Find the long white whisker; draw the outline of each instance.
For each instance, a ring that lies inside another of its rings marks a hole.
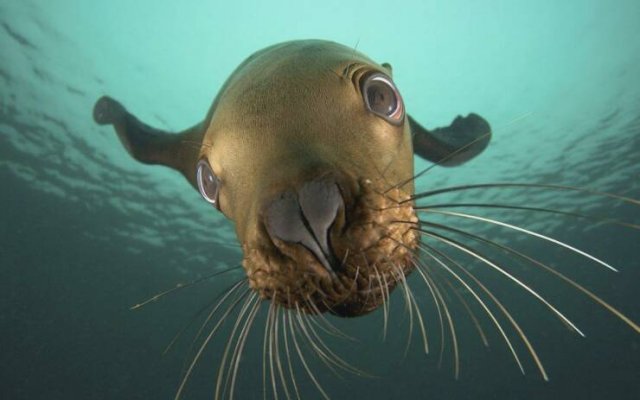
[[[564,185],[525,183],[502,182],[494,183],[475,184],[455,186],[449,187],[418,193],[408,199],[401,202],[415,201],[417,199],[429,197],[445,193],[474,189],[489,188],[533,188],[572,191],[585,194],[590,194],[615,199],[629,204],[640,205],[640,200],[622,196],[611,193],[598,191],[586,188]]]
[[[355,341],[356,339],[346,334],[332,324],[320,311],[315,303],[311,299],[308,295],[305,302],[311,307],[314,312],[319,318],[327,327],[325,330],[318,322],[317,326],[331,334],[348,340]]]
[[[467,247],[460,244],[441,235],[431,232],[423,230],[419,230],[422,234],[433,238],[472,256],[499,272],[517,284],[543,303],[555,314],[566,323],[581,336],[585,337],[585,334],[571,321],[562,313],[537,292],[530,287],[496,264]]]
[[[624,222],[614,219],[601,216],[592,215],[588,215],[573,211],[555,210],[557,209],[548,208],[525,206],[520,206],[507,204],[489,203],[441,203],[439,204],[431,204],[414,207],[415,210],[426,210],[444,208],[482,208],[501,209],[547,213],[566,216],[576,218],[586,219],[596,223],[611,224],[625,227],[637,230],[640,230],[640,225]]]
[[[245,314],[249,309],[252,302],[257,295],[254,291],[247,297],[246,297],[234,324],[225,348],[218,372],[217,383],[216,381],[215,398],[217,399],[224,395],[227,386],[225,383],[225,389],[221,394],[222,384],[225,374],[229,379],[230,371],[225,372],[226,361],[237,331],[240,326]],[[238,338],[236,345],[236,350],[240,339]]]
[[[454,375],[455,379],[458,379],[460,366],[459,363],[459,351],[457,338],[455,328],[452,317],[450,313],[446,302],[439,289],[437,283],[433,279],[432,275],[426,274],[427,278],[431,281],[432,286],[443,307],[444,314],[448,323],[449,329],[451,334],[453,350],[454,362]]]
[[[409,316],[409,329],[404,354],[404,358],[407,355],[411,344],[412,335],[414,327],[413,312],[412,304],[410,298],[408,285],[406,281],[406,277],[401,269],[397,265],[393,265],[393,270],[397,273],[398,277],[395,279],[402,285],[405,301],[405,312],[408,312]]]
[[[527,348],[544,380],[548,381],[549,379],[545,369],[535,349],[524,332],[524,331],[502,303],[496,297],[475,275],[466,269],[462,268],[459,264],[455,263],[458,267],[480,287],[492,300],[500,309],[516,330]]]
[[[316,353],[321,357],[326,358],[327,361],[344,370],[360,376],[371,376],[356,368],[337,355],[331,349],[322,339],[313,327],[311,323],[306,323],[303,319],[299,317],[299,324],[304,334],[309,342],[313,347],[317,346],[320,352]],[[317,340],[318,345],[313,341]],[[309,321],[311,317],[306,320]]]
[[[620,319],[638,333],[640,333],[640,327],[628,317],[614,307],[609,304],[601,298],[572,279],[543,263],[513,248],[458,229],[432,223],[426,223],[430,226],[454,232],[470,238],[476,241],[495,247],[540,267],[564,281],[570,285],[577,289]]]
[[[278,318],[280,314],[280,306],[276,310],[274,325],[274,338],[275,336],[274,344],[276,359],[276,365],[285,394],[288,400],[291,398],[288,387],[286,381],[284,372],[280,358],[279,337],[278,325]]]
[[[496,225],[501,226],[527,234],[550,242],[567,249],[593,261],[615,272],[619,271],[607,263],[587,253],[565,243],[552,238],[514,225],[488,218],[481,217],[474,215],[449,211],[433,210],[422,210],[423,212],[427,212],[454,216],[481,221]]]
[[[418,317],[419,325],[423,341],[424,349],[425,354],[429,354],[429,346],[427,338],[427,334],[424,322],[422,317],[422,313],[419,307],[414,295],[412,291],[409,291],[410,298],[414,308],[415,308],[417,319]]]
[[[373,267],[379,284],[383,305],[383,341],[386,340],[387,329],[388,323],[388,317],[389,307],[388,303],[389,299],[384,297],[385,296],[386,280],[383,287],[383,282],[377,267],[374,263]]]
[[[291,358],[288,341],[288,334],[286,322],[290,312],[286,309],[283,313],[282,324],[282,328],[285,348],[286,358],[287,356],[288,369],[290,374],[291,382],[292,382],[297,399],[301,399],[299,391],[297,385],[294,371]]]
[[[411,262],[416,268],[416,270],[423,280],[431,295],[435,304],[439,323],[440,331],[440,344],[439,359],[441,359],[444,351],[444,323],[442,313],[439,302],[432,287],[430,282],[426,277],[426,273],[422,270],[421,265],[414,261]]]
[[[289,327],[293,341],[293,343],[299,358],[307,374],[313,382],[325,400],[329,400],[329,397],[324,390],[313,373],[311,371],[306,361],[298,343],[292,322],[292,318],[289,318]]]
[[[449,279],[445,276],[442,277],[445,283],[460,302],[462,304],[479,334],[482,342],[485,347],[489,347],[488,341],[480,322],[471,308],[467,302],[462,295],[458,292]]]
[[[254,304],[245,322],[238,339],[239,346],[237,346],[237,350],[234,350],[234,356],[232,357],[233,369],[231,380],[230,392],[230,400],[234,399],[233,398],[234,391],[236,379],[240,363],[242,353],[248,336],[252,325],[258,312],[261,301],[259,297],[255,296]]]
[[[277,388],[277,383],[275,375],[274,360],[274,326],[276,319],[276,315],[277,307],[275,304],[275,298],[278,294],[274,294],[274,298],[273,298],[270,306],[274,310],[269,314],[271,314],[271,318],[268,325],[268,342],[269,364],[271,382],[275,400],[279,399]]]
[[[523,366],[512,344],[502,326],[494,314],[476,292],[475,290],[468,285],[468,283],[452,270],[449,267],[449,266],[437,257],[432,254],[428,249],[433,249],[423,244],[419,248],[459,281],[469,291],[479,304],[485,311],[492,321],[500,333],[514,358],[523,375],[525,372]],[[462,266],[458,266],[463,270]]]
[[[246,289],[228,308],[212,329],[201,345],[188,368],[181,382],[174,398],[175,400],[179,399],[192,372],[208,343],[231,312],[243,298],[247,294],[250,289]],[[221,300],[210,314],[212,316],[216,311],[234,291],[242,285],[246,283],[246,280],[242,280],[235,285]]]
[[[269,324],[271,320],[273,311],[273,302],[270,301],[267,314],[265,322],[265,326],[263,338],[262,361],[262,369],[263,391],[263,400],[266,400],[267,388],[266,380],[267,370],[267,350],[268,342]]]

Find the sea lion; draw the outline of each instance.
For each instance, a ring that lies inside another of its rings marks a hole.
[[[413,154],[445,166],[458,165],[478,155],[491,140],[490,124],[476,114],[456,118],[450,126],[429,131],[407,114],[407,108],[393,80],[390,65],[377,63],[351,48],[327,41],[307,40],[282,43],[257,52],[243,62],[221,88],[204,120],[191,128],[177,134],[157,130],[142,123],[115,100],[106,96],[97,100],[93,115],[97,124],[112,124],[124,146],[135,159],[144,163],[165,165],[180,171],[209,203],[235,223],[236,232],[243,251],[243,265],[251,288],[262,298],[284,307],[301,309],[308,313],[328,312],[347,317],[362,315],[379,307],[402,276],[414,269],[418,236],[414,228],[418,223],[413,205]]]

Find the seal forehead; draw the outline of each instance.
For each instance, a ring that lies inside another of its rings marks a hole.
[[[319,165],[341,168],[358,177],[377,178],[378,172],[386,169],[390,180],[410,177],[412,166],[411,146],[408,128],[393,126],[366,110],[357,84],[342,73],[346,66],[356,63],[380,71],[380,66],[351,49],[337,44],[313,41],[275,46],[251,58],[236,71],[220,94],[205,140],[213,145],[203,150],[225,183],[221,201],[235,204],[246,213],[265,192],[283,182],[294,182],[302,178],[304,171]],[[237,221],[243,217],[230,216]]]

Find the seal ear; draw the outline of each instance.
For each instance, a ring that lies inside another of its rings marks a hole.
[[[408,119],[412,135],[413,149],[415,154],[427,160],[443,166],[457,166],[479,155],[487,146],[491,138],[491,127],[485,119],[476,114],[472,113],[465,117],[457,116],[449,126],[430,131],[424,128],[409,115]]]
[[[156,129],[146,125],[126,110],[124,106],[115,100],[107,96],[103,96],[96,103],[93,110],[93,117],[96,123],[103,125],[113,125],[122,144],[133,158],[143,163],[165,165],[181,172],[192,185],[197,188],[195,176],[196,165],[204,132],[203,123],[198,124],[186,130],[176,134]]]
[[[393,72],[392,67],[390,64],[385,62],[380,65],[385,68],[388,72],[388,74],[391,78]]]

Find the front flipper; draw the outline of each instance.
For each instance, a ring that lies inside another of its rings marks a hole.
[[[476,114],[472,113],[465,117],[458,116],[448,127],[440,128],[429,131],[423,127],[410,116],[408,118],[411,129],[414,153],[427,160],[443,166],[457,166],[473,158],[482,152],[487,146],[491,138],[491,129],[487,121]]]
[[[113,125],[121,142],[133,158],[143,163],[164,165],[180,171],[192,185],[196,187],[195,175],[196,167],[204,130],[202,123],[177,134],[155,129],[143,123],[130,113],[117,101],[107,96],[103,96],[96,103],[93,110],[93,117],[96,123],[103,125]]]

